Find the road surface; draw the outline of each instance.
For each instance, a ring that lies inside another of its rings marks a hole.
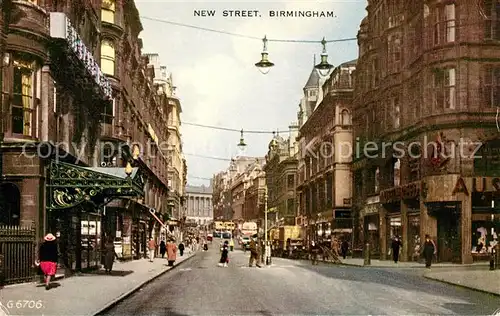
[[[231,253],[229,268],[217,267],[219,253],[217,248],[218,242],[214,241],[209,251],[200,253],[195,257],[148,285],[105,314],[107,315],[276,315],[415,315],[420,314],[459,315],[490,315],[500,307],[500,298],[493,296],[445,284],[423,278],[418,272],[407,272],[397,269],[384,269],[338,266],[323,264],[312,266],[307,262],[282,259],[274,259],[271,268],[248,268],[248,254],[238,249]],[[493,282],[485,276],[485,282]]]

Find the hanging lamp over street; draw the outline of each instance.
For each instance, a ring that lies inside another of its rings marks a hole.
[[[259,69],[259,71],[263,74],[267,74],[274,65],[274,63],[273,63],[268,60],[267,43],[268,41],[266,35],[263,39],[263,50],[261,54],[261,60],[254,65]]]
[[[242,151],[244,150],[247,145],[244,140],[244,136],[243,135],[244,133],[243,128],[240,132],[240,140],[237,146],[238,146],[238,148]]]
[[[328,55],[326,49],[326,42],[325,38],[321,41],[322,47],[323,45],[321,56],[321,60],[319,64],[315,65],[315,69],[317,69],[320,75],[324,77],[328,76],[328,75],[333,67],[333,65],[329,64],[328,61]]]

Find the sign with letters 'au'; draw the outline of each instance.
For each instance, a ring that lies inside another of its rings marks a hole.
[[[460,193],[464,194],[468,196],[472,193],[478,192],[482,193],[483,192],[500,192],[500,178],[494,177],[477,177],[472,179],[472,186],[468,188],[464,179],[459,177],[452,192],[453,195]]]

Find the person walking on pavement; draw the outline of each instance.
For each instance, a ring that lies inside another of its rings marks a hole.
[[[256,235],[255,237],[250,239],[249,249],[250,251],[249,267],[253,267],[254,260],[256,262],[256,266],[260,268],[258,252],[256,239]]]
[[[46,290],[50,290],[50,281],[52,277],[56,274],[58,258],[58,249],[56,241],[56,237],[50,233],[44,237],[44,241],[40,247],[39,252],[39,264],[42,271],[44,275],[45,286]]]
[[[400,250],[401,244],[401,242],[397,235],[395,236],[392,241],[391,248],[392,248],[393,260],[396,263],[398,263]]]
[[[228,267],[229,258],[228,257],[228,246],[224,244],[219,263],[219,266]]]
[[[162,259],[163,258],[165,257],[166,249],[166,244],[164,240],[161,240],[159,248]]]
[[[177,247],[173,240],[169,240],[166,246],[167,254],[168,265],[173,267],[175,260],[176,262]]]
[[[151,237],[150,236],[148,244],[149,254],[149,258],[150,262],[153,262],[155,257],[156,244],[153,238]]]
[[[425,236],[425,240],[423,248],[422,246],[423,251],[423,255],[425,259],[425,262],[426,268],[430,269],[431,267],[433,257],[436,253],[437,249],[434,242],[430,237],[427,233]]]
[[[111,273],[113,266],[114,261],[117,256],[114,245],[113,237],[109,236],[108,237],[105,244],[104,253],[104,266],[106,274]]]
[[[341,245],[341,251],[343,259],[346,259],[349,248],[348,240],[344,239]]]
[[[185,248],[184,244],[181,242],[179,245],[178,250],[179,248],[180,256],[183,256]]]
[[[310,247],[311,255],[311,259],[312,265],[318,265],[319,263],[318,258],[319,252],[319,248],[315,241],[312,241],[311,244],[311,249]]]

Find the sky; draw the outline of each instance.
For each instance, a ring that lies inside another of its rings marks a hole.
[[[247,147],[242,154],[237,147],[240,137],[240,132],[209,129],[185,124],[181,126],[184,154],[187,161],[188,185],[207,185],[214,174],[227,168],[231,158],[239,154],[262,157],[266,155],[273,130],[287,131],[290,124],[297,121],[297,113],[304,86],[313,68],[314,54],[318,63],[322,48],[320,43],[268,42],[269,60],[276,64],[267,75],[261,74],[254,64],[261,59],[262,41],[200,30],[147,19],[151,18],[262,38],[266,35],[268,39],[319,41],[324,37],[328,40],[355,38],[361,21],[366,14],[366,0],[322,1],[305,0],[299,1],[209,1],[135,0],[144,29],[140,35],[143,40],[143,53],[158,53],[162,63],[172,75],[183,110],[181,117],[181,122],[216,126],[238,130],[265,131],[270,133],[243,134]],[[334,65],[357,58],[358,49],[356,40],[326,44],[330,63]],[[272,18],[268,16],[269,10],[296,10],[333,11],[337,17],[300,17]],[[223,10],[259,10],[261,17],[223,17]],[[207,17],[194,16],[194,10],[216,10],[215,16]],[[210,159],[198,156],[205,156],[224,159]]]

